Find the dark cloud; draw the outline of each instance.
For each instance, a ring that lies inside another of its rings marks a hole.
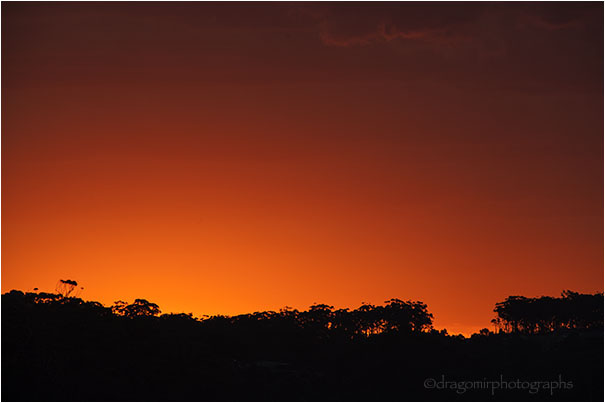
[[[310,5],[306,8],[299,7],[298,11],[312,21],[317,39],[325,48],[332,49],[342,58],[355,54],[358,66],[371,65],[370,59],[375,60],[375,73],[385,78],[417,81],[423,79],[476,87],[539,89],[588,89],[601,87],[603,62],[603,5],[599,3],[357,3],[349,4]]]
[[[403,42],[415,41],[435,45],[453,46],[474,43],[479,46],[483,39],[489,40],[494,31],[494,26],[499,27],[496,34],[503,40],[517,39],[517,34],[525,29],[533,28],[551,31],[574,29],[583,30],[591,25],[602,26],[602,20],[593,16],[602,14],[602,5],[593,3],[572,4],[568,3],[557,4],[547,3],[542,4],[526,3],[515,4],[485,3],[444,4],[438,3],[423,4],[413,3],[356,3],[356,5],[311,6],[298,9],[315,20],[320,39],[325,45],[346,47],[371,45],[394,41]]]
[[[465,26],[475,20],[483,8],[482,6],[476,7],[443,5],[437,6],[418,5],[414,3],[402,3],[394,4],[390,3],[374,4],[356,3],[356,5],[323,7],[317,7],[313,12],[309,12],[316,20],[320,38],[326,45],[339,46],[361,46],[397,40],[414,40],[430,42],[450,43],[465,39]]]

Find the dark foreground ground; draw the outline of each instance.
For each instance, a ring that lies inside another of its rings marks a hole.
[[[603,401],[603,331],[562,331],[540,335],[502,334],[477,335],[468,340],[435,332],[396,332],[353,338],[321,328],[295,326],[286,319],[253,319],[235,324],[226,319],[200,322],[183,315],[131,318],[117,316],[94,303],[58,304],[33,303],[16,294],[2,297],[2,401],[193,401],[272,400],[371,401],[442,400]]]

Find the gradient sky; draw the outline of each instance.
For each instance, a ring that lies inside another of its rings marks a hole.
[[[467,333],[489,326],[494,304],[510,295],[558,295],[564,288],[582,292],[603,292],[603,3],[337,3],[2,3],[2,293],[12,289],[53,291],[58,279],[75,279],[85,288],[82,297],[105,303],[142,297],[159,304],[163,311],[202,314],[234,314],[291,307],[303,309],[316,302],[354,308],[365,302],[379,304],[392,297],[425,301],[435,316],[435,327]]]

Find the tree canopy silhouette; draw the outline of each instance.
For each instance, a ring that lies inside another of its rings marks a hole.
[[[338,308],[325,304],[315,304],[303,311],[291,308],[232,316],[218,315],[199,319],[184,313],[162,313],[158,305],[145,299],[137,299],[130,303],[118,301],[108,308],[99,303],[57,293],[33,293],[14,290],[2,295],[2,389],[4,400],[119,401],[350,400],[450,400],[454,399],[489,400],[493,398],[488,391],[471,391],[461,396],[450,390],[428,390],[423,386],[426,379],[442,376],[463,380],[497,379],[501,374],[536,379],[553,380],[560,376],[573,382],[574,389],[538,395],[538,399],[579,400],[603,400],[603,365],[602,294],[591,295],[565,291],[560,298],[531,298],[512,296],[495,306],[501,332],[494,333],[484,329],[472,337],[449,336],[446,330],[433,330],[433,316],[423,302],[391,299],[380,305],[364,303],[356,309]],[[501,390],[497,397],[502,400],[528,400],[526,391]]]
[[[144,299],[136,299],[132,304],[128,304],[123,301],[116,301],[111,308],[113,313],[121,316],[130,317],[128,318],[142,317],[157,316],[162,312],[157,304],[150,302]]]
[[[589,294],[582,294],[567,290],[562,292],[560,299],[544,296],[537,298],[529,298],[521,296],[509,296],[505,301],[497,303],[494,310],[498,317],[492,321],[499,329],[508,332],[518,332],[532,334],[550,332],[560,329],[603,329],[603,293]]]
[[[78,283],[74,280],[64,280],[60,279],[57,284],[55,288],[58,294],[64,298],[68,298],[74,296],[76,298],[79,290],[77,289]]]

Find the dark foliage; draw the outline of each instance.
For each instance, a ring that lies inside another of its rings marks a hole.
[[[558,311],[556,320],[548,322],[542,313],[526,317],[516,311],[519,297],[512,297],[495,307],[500,318],[519,331],[494,333],[485,328],[468,339],[432,329],[432,317],[424,303],[391,299],[382,306],[365,304],[356,310],[336,309],[328,305],[313,305],[307,312],[286,308],[278,312],[259,312],[231,317],[217,316],[199,320],[188,314],[161,314],[157,304],[139,298],[132,304],[118,301],[112,307],[54,294],[12,292],[2,295],[2,400],[7,401],[88,401],[323,400],[603,400],[603,313],[593,311],[597,297],[566,292],[561,300],[574,302]],[[492,397],[490,389],[458,390],[425,387],[426,380],[470,381],[497,380],[554,381],[560,378],[573,384],[573,388],[531,393],[526,390],[498,390]]]
[[[521,332],[529,334],[546,333],[561,329],[583,329],[587,330],[594,329],[603,329],[603,294],[581,294],[570,291],[564,291],[560,298],[545,297],[533,298],[528,298],[520,296],[510,296],[503,302],[497,303],[494,310],[498,317],[492,321],[501,329],[507,332]]]

